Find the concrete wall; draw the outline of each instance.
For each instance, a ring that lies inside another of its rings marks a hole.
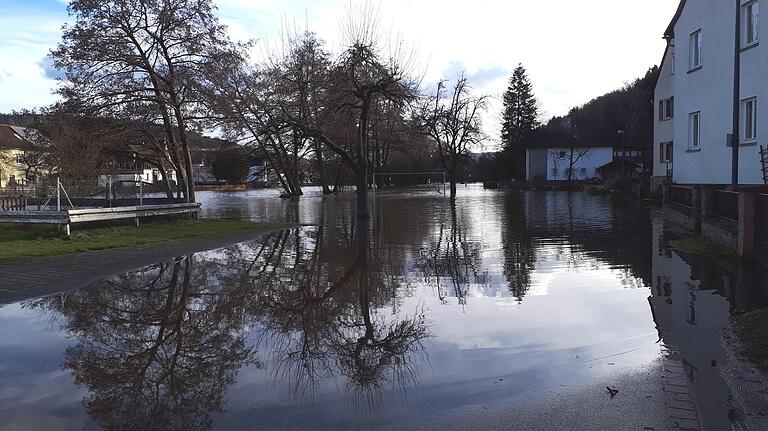
[[[675,95],[674,142],[674,181],[683,184],[729,184],[731,180],[731,149],[726,144],[726,135],[732,131],[733,67],[735,3],[723,0],[700,0],[688,2],[675,27],[675,73],[673,82]],[[760,103],[768,103],[768,82],[765,78],[765,71],[768,64],[768,42],[744,52],[742,60],[742,99],[758,95],[759,138],[768,136],[768,110],[760,108]],[[753,144],[740,150],[740,184],[763,184],[757,145]],[[690,33],[702,29],[702,66],[700,70],[689,71]],[[697,152],[689,148],[689,113],[701,111],[701,148]],[[768,33],[768,14],[763,13],[760,19],[761,37],[765,38]]]
[[[579,181],[594,179],[598,177],[597,168],[605,165],[613,161],[613,149],[609,147],[587,148],[588,152],[573,165],[574,173],[571,179]],[[565,181],[569,179],[565,171],[570,167],[570,148],[549,148],[547,151],[547,181]],[[586,149],[574,149],[574,159],[578,157],[578,153]],[[557,167],[557,174],[553,171]]]
[[[660,69],[660,73],[655,90],[654,103],[654,155],[653,176],[654,190],[659,182],[666,178],[668,165],[667,163],[661,163],[660,152],[660,144],[666,142],[674,142],[674,114],[672,119],[660,121],[660,117],[659,106],[660,102],[674,96],[674,81],[675,69],[674,65],[675,53],[674,43],[670,43],[665,53]],[[673,164],[669,164],[670,169]]]

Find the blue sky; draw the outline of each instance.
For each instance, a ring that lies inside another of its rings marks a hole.
[[[380,5],[383,26],[400,36],[417,54],[416,74],[423,75],[426,85],[444,77],[453,77],[465,70],[477,92],[497,97],[485,119],[490,134],[496,134],[500,107],[498,99],[506,87],[507,77],[520,61],[527,67],[540,101],[543,118],[566,113],[571,108],[618,87],[644,73],[646,69],[660,61],[664,46],[661,36],[677,6],[679,0],[464,0],[383,0]],[[45,60],[47,54],[59,42],[61,26],[68,20],[65,0],[1,0],[4,7],[0,24],[0,112],[45,105],[56,99],[52,94],[57,74]],[[218,14],[234,39],[258,39],[269,51],[278,46],[283,29],[309,27],[337,51],[341,45],[339,23],[349,2],[359,0],[214,0],[219,9]]]

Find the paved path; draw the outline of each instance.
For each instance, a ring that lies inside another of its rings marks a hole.
[[[169,260],[175,257],[224,247],[258,238],[270,231],[255,231],[249,232],[202,238],[196,238],[132,247],[34,259],[25,261],[0,265],[0,304],[13,303],[27,299],[49,295],[86,286],[106,277]]]

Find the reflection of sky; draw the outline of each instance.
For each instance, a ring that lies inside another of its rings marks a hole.
[[[81,400],[86,392],[76,388],[69,373],[61,370],[60,366],[64,359],[64,351],[71,343],[61,335],[58,325],[44,313],[23,309],[18,303],[0,309],[0,419],[0,430],[67,429],[82,429],[86,421],[86,415],[82,411]]]
[[[424,201],[407,208],[403,220],[387,219],[383,232],[377,253],[383,264],[381,278],[397,287],[392,303],[373,311],[376,318],[388,321],[403,319],[424,309],[433,337],[425,343],[426,355],[415,355],[420,385],[409,390],[409,406],[395,401],[394,391],[385,394],[394,415],[407,409],[431,412],[463,405],[470,393],[473,401],[518,396],[523,393],[540,394],[558,389],[562,385],[582,385],[609,381],[618,373],[646,368],[658,358],[657,334],[648,303],[649,291],[628,267],[617,267],[555,231],[564,227],[553,219],[561,217],[568,200],[559,195],[540,194],[521,208],[538,235],[531,240],[535,252],[529,290],[521,302],[511,294],[505,270],[505,233],[509,223],[499,195],[472,188],[462,195],[472,204],[460,206],[457,214],[466,240],[479,245],[478,273],[483,277],[465,284],[467,302],[462,304],[452,291],[450,278],[441,277],[440,284],[449,286],[444,304],[439,298],[434,277],[426,277],[417,267],[420,250],[428,250],[442,232],[435,221],[451,222],[442,198],[416,197]],[[64,350],[70,343],[58,330],[58,324],[39,312],[13,305],[0,309],[0,405],[26,406],[14,410],[17,416],[28,408],[44,411],[40,419],[59,411],[73,421],[84,421],[79,404],[85,389],[75,390],[70,376],[60,370]],[[218,426],[265,425],[301,424],[310,415],[326,429],[349,426],[355,421],[348,410],[343,377],[321,379],[313,398],[304,401],[316,409],[296,409],[285,382],[274,379],[275,365],[270,359],[270,344],[258,345],[258,356],[265,366],[242,368],[227,395],[227,413],[215,416]],[[298,222],[317,222],[323,213],[329,223],[338,223],[334,210],[342,214],[350,201],[341,199],[340,210],[313,197],[296,203],[274,199],[258,199],[259,194],[250,194],[246,199],[224,194],[222,203],[211,205],[211,214],[267,220],[298,213]],[[565,227],[577,231],[606,233],[611,211],[604,198],[582,197],[574,204],[578,210]],[[216,262],[219,267],[234,270],[255,255],[259,241],[195,255],[196,262]],[[314,227],[301,230],[302,249],[315,248]],[[211,290],[223,288],[227,280],[209,280]],[[392,268],[404,268],[404,272],[391,274]],[[251,341],[260,333],[253,327]],[[391,224],[403,223],[392,231]]]

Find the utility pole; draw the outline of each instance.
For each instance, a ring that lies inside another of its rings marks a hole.
[[[735,0],[736,5],[735,24],[734,70],[733,109],[733,126],[731,139],[732,153],[732,186],[739,186],[739,161],[740,129],[740,106],[741,56],[741,0]]]

